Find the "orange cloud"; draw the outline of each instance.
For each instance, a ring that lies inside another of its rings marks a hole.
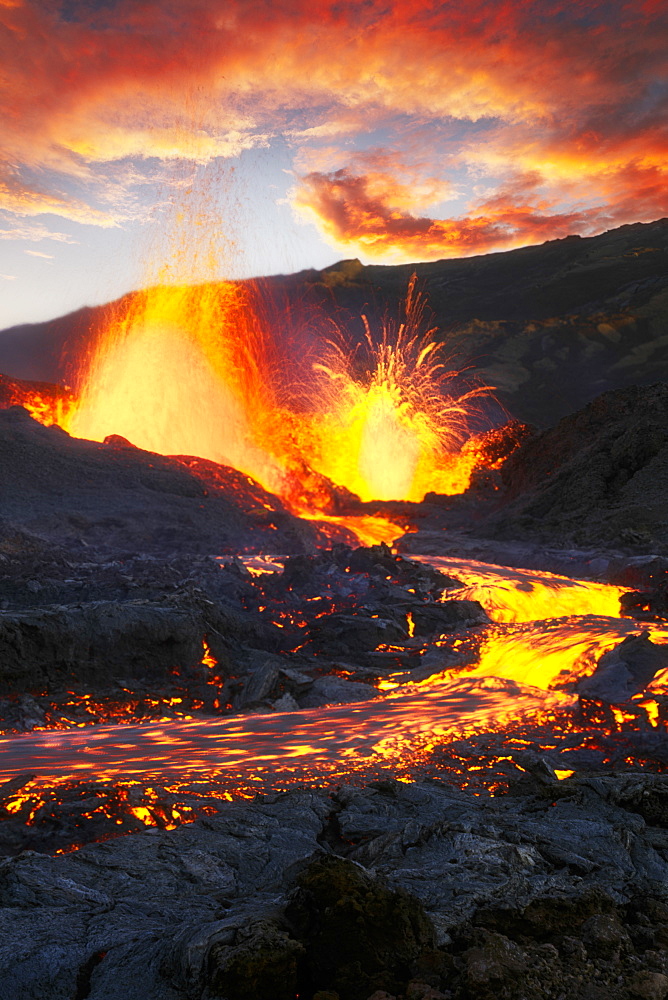
[[[0,210],[24,217],[45,214],[56,214],[84,224],[90,224],[107,228],[115,226],[117,222],[112,214],[96,209],[77,199],[38,189],[22,182],[10,173],[3,179],[0,174]]]
[[[554,201],[536,191],[541,179],[535,174],[517,178],[459,218],[434,219],[399,210],[389,191],[391,181],[386,180],[386,191],[379,194],[377,184],[365,176],[354,175],[343,169],[327,174],[313,172],[303,177],[293,196],[295,207],[321,228],[330,242],[344,253],[357,252],[369,258],[399,262],[475,254],[563,237],[573,233],[587,234],[631,221],[649,221],[668,214],[668,171],[654,167],[644,168],[631,164],[599,178],[598,205],[559,210]]]
[[[18,214],[53,212],[104,226],[122,217],[124,188],[107,184],[109,213],[94,206],[95,185],[105,186],[112,166],[129,160],[139,165],[182,159],[203,163],[283,139],[301,150],[336,140],[338,163],[304,170],[294,202],[334,245],[382,257],[470,252],[558,235],[570,227],[595,227],[611,220],[654,217],[666,210],[661,186],[665,181],[665,96],[668,13],[662,0],[456,0],[371,0],[355,5],[325,0],[119,0],[101,5],[75,0],[46,5],[40,0],[1,0],[0,21],[6,35],[0,104],[3,126],[0,155],[19,170],[3,192],[3,207]],[[359,159],[369,132],[384,132],[388,150],[384,162]],[[459,191],[464,199],[459,217],[431,219],[427,210]],[[50,172],[74,179],[80,187],[72,200],[46,183]],[[511,188],[515,175],[536,177],[532,191]],[[45,182],[38,190],[31,178],[37,171]]]

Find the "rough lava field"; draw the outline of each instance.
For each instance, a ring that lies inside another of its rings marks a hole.
[[[73,399],[65,377],[67,362],[101,321],[91,310],[35,327],[0,333],[0,1000],[660,1000],[668,996],[668,376],[666,319],[668,223],[663,221],[501,254],[415,266],[452,357],[469,350],[476,378],[497,388],[476,436],[470,479],[463,493],[428,492],[423,500],[366,500],[303,468],[301,486],[318,490],[320,507],[306,512],[294,489],[279,496],[247,474],[210,459],[145,451],[119,435],[82,441],[57,425]],[[350,316],[370,301],[379,314],[405,290],[408,268],[363,267],[348,261],[327,270],[268,280],[262,295],[313,299]]]

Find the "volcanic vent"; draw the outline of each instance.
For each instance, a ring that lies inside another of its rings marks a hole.
[[[172,827],[210,808],[206,800],[304,784],[397,774],[407,780],[441,767],[457,784],[500,791],[526,769],[514,752],[525,746],[551,750],[562,767],[543,761],[549,775],[570,774],[573,761],[604,770],[619,761],[649,760],[660,770],[668,635],[659,615],[640,624],[620,612],[623,587],[560,576],[437,554],[441,542],[417,564],[384,544],[432,518],[440,525],[443,507],[422,501],[425,489],[463,493],[477,469],[479,485],[464,510],[479,517],[480,496],[493,498],[502,481],[495,472],[530,432],[516,424],[475,436],[471,432],[481,388],[454,395],[457,379],[446,367],[424,319],[425,302],[410,282],[403,323],[374,339],[367,323],[363,362],[345,358],[340,344],[309,360],[315,381],[304,388],[285,379],[290,342],[268,337],[259,306],[234,285],[149,289],[126,301],[94,343],[76,392],[5,379],[5,403],[23,402],[38,421],[105,438],[103,445],[66,436],[56,426],[40,427],[13,408],[3,413],[7,512],[23,524],[4,527],[5,724],[8,729],[83,730],[5,742],[7,849],[43,845],[57,850],[146,823]],[[83,796],[87,806],[54,829],[49,816]],[[400,545],[421,551],[408,534]],[[389,496],[372,501],[374,486]],[[195,454],[160,457],[173,449]]]

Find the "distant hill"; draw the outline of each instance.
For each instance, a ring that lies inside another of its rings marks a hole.
[[[497,388],[497,396],[513,417],[545,427],[583,406],[604,391],[668,379],[668,218],[653,223],[628,225],[593,238],[570,237],[527,248],[469,258],[387,267],[346,260],[322,271],[305,271],[294,275],[268,277],[252,284],[266,314],[279,325],[305,323],[324,310],[357,341],[363,334],[362,311],[376,324],[384,314],[397,316],[411,274],[415,272],[428,297],[429,306],[452,361]],[[23,325],[0,332],[0,372],[19,378],[52,382],[68,381],[68,366],[103,321],[110,306],[87,308],[45,323]]]

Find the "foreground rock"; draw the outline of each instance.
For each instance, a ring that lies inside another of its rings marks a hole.
[[[469,795],[435,781],[415,785],[387,782],[363,789],[347,786],[334,793],[299,791],[250,803],[212,802],[216,814],[174,832],[147,831],[56,858],[25,853],[0,865],[0,994],[4,1000],[87,997],[91,1000],[291,1000],[297,993],[306,998],[353,1000],[386,997],[520,1000],[525,997],[553,1000],[664,998],[668,989],[668,778],[655,775],[630,774],[556,782],[547,791],[490,798]]]
[[[637,636],[628,636],[615,648],[605,653],[599,660],[595,671],[577,684],[575,689],[583,697],[614,704],[626,702],[635,694],[644,690],[658,672],[668,667],[668,646],[653,644],[645,632]]]
[[[134,448],[99,444],[73,438],[56,426],[46,428],[32,419],[24,409],[16,407],[0,411],[0,502],[5,530],[29,532],[43,542],[51,542],[81,553],[92,547],[111,556],[140,552],[156,554],[237,552],[271,546],[274,551],[298,552],[312,549],[317,534],[311,525],[291,515],[278,499],[231,468],[215,466],[219,479],[223,469],[224,481],[206,481],[206,470],[192,471],[176,461]]]

